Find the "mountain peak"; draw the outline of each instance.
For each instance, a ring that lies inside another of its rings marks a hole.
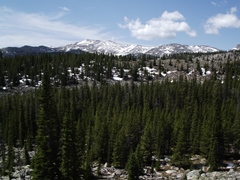
[[[240,50],[240,44],[238,44],[233,48],[231,49],[233,50]]]
[[[36,52],[37,53],[60,52],[81,52],[83,51],[93,53],[100,53],[118,55],[126,55],[131,54],[136,55],[143,54],[147,54],[155,56],[161,56],[165,54],[182,53],[196,53],[201,52],[205,53],[210,52],[217,52],[221,50],[213,47],[201,45],[186,45],[182,44],[174,43],[152,47],[145,46],[141,45],[119,43],[111,40],[101,40],[85,39],[85,40],[71,44],[55,48],[52,48],[44,46],[34,47],[28,46],[24,46],[20,48],[16,48],[12,47],[2,49],[3,53],[8,55],[23,54],[27,54]],[[240,49],[240,45],[235,47]]]

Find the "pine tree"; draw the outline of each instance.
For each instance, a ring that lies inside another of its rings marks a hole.
[[[19,123],[18,121],[19,127],[19,139],[20,147],[22,148],[24,146],[25,132],[24,130],[26,130],[24,119],[24,112],[23,107],[20,101],[19,103],[19,107],[20,105],[19,110]]]
[[[164,155],[165,149],[165,144],[164,129],[165,129],[163,120],[161,116],[163,116],[163,112],[161,115],[157,109],[156,109],[154,113],[154,121],[156,121],[156,134],[155,151],[155,155],[159,158],[161,158],[162,155]]]
[[[200,138],[201,123],[199,119],[200,119],[199,117],[200,113],[197,111],[199,111],[199,107],[197,106],[197,102],[195,102],[193,109],[192,121],[191,123],[190,134],[190,138],[189,136],[191,143],[190,141],[191,145],[191,153],[194,154],[199,154]]]
[[[152,161],[153,149],[153,147],[154,143],[153,145],[154,140],[152,135],[151,132],[151,128],[149,124],[149,123],[146,125],[145,126],[144,132],[143,134],[140,141],[140,150],[142,154],[144,162],[145,163],[148,165],[150,165]]]
[[[28,145],[27,146],[27,141],[25,141],[24,146],[24,164],[29,165],[30,163],[30,158],[27,147]]]
[[[104,111],[105,108],[103,107],[99,107],[102,105],[98,106],[95,118],[95,124],[93,130],[93,147],[92,147],[94,155],[94,158],[97,158],[99,161],[99,163],[103,162],[107,160],[107,149],[106,149],[108,146],[108,128]]]
[[[138,66],[136,65],[135,64],[132,68],[131,72],[132,78],[133,81],[137,81],[139,76],[138,71]]]
[[[85,140],[86,130],[84,124],[84,120],[80,119],[82,118],[80,116],[78,119],[76,130],[76,139],[77,147],[78,151],[76,155],[79,159],[79,165],[82,167],[83,162],[86,155],[85,150],[85,142],[86,144]]]
[[[2,66],[2,63],[0,62],[1,63],[0,66],[0,87],[3,86],[7,85],[5,83],[4,72],[3,74],[4,70]],[[1,56],[0,59],[1,61]]]
[[[214,138],[211,143],[210,151],[209,152],[207,162],[210,166],[210,171],[212,171],[217,170],[217,169],[219,165],[218,157],[216,152],[218,151],[218,147],[217,149],[218,145],[217,140]]]
[[[69,118],[68,114],[65,114],[63,121],[63,125],[62,129],[61,140],[62,158],[60,170],[61,170],[62,178],[66,180],[71,179],[80,179],[80,161],[78,155],[78,143],[76,140],[76,129],[75,124],[73,119]]]
[[[127,147],[124,134],[124,130],[121,128],[117,134],[115,142],[113,148],[113,162],[114,166],[119,167],[124,167],[127,161]]]
[[[202,70],[200,64],[201,63],[197,60],[196,64],[197,62],[197,70],[201,76],[202,74]]]
[[[40,102],[40,106],[39,115],[37,121],[37,127],[38,125],[36,140],[36,146],[37,144],[36,152],[33,163],[34,167],[33,178],[35,180],[43,179],[44,180],[52,180],[60,178],[59,167],[59,129],[55,109],[55,104],[54,99],[53,90],[51,86],[48,72],[46,70],[43,77],[43,82],[41,87]]]
[[[240,149],[240,108],[237,108],[236,114],[234,120],[233,124],[232,125],[232,131],[233,135],[235,138],[233,140],[233,144],[234,148],[238,153]]]
[[[182,114],[186,114],[186,112],[183,112],[180,114],[178,128],[179,128],[179,132],[177,136],[177,140],[176,145],[174,148],[173,153],[173,157],[172,159],[175,165],[177,165],[181,167],[184,167],[189,165],[189,161],[187,155],[189,152],[189,148],[187,133],[188,135],[188,130],[186,127],[187,122],[184,121],[186,121],[186,117]]]
[[[7,166],[9,179],[13,178],[12,177],[13,168],[14,164],[15,155],[14,148],[14,123],[12,118],[15,118],[14,111],[12,113],[10,110],[10,116],[8,124],[8,141],[7,158]]]
[[[128,180],[138,180],[139,178],[139,167],[137,159],[135,153],[131,150],[127,163],[126,168],[128,172]]]
[[[220,118],[221,113],[220,113],[222,101],[221,86],[219,82],[215,82],[214,86],[213,87],[214,89],[213,94],[212,111],[212,115],[209,120],[210,120],[211,124],[211,136],[209,137],[210,141],[210,150],[208,156],[208,163],[211,167],[211,170],[215,170],[219,167],[220,163],[222,163],[224,151],[224,142],[222,126],[221,117]]]

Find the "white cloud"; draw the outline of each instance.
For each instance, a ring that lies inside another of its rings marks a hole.
[[[213,2],[212,0],[211,4],[215,6],[217,6],[216,2]]]
[[[205,33],[210,34],[219,34],[219,30],[223,28],[240,28],[240,20],[236,15],[237,9],[238,8],[235,7],[231,8],[230,12],[228,12],[225,14],[218,14],[209,18],[206,22],[204,26],[205,32]]]
[[[138,39],[148,40],[166,38],[172,38],[176,36],[178,32],[184,32],[188,34],[188,35],[192,37],[196,36],[196,32],[190,28],[190,26],[184,21],[185,19],[183,15],[177,11],[171,12],[165,11],[159,18],[155,18],[151,19],[144,24],[143,25],[139,19],[134,20],[130,20],[126,17],[124,18],[125,24],[119,24],[120,29],[121,28],[126,28],[130,30],[132,36],[137,38]]]
[[[70,11],[70,9],[66,7],[60,7],[61,10],[68,12]]]
[[[67,14],[70,10],[65,7],[61,7],[62,10],[59,12],[51,15],[39,13],[29,13],[16,11],[12,9],[5,7],[0,7],[0,35],[0,47],[14,46],[33,45],[39,45],[58,46],[88,38],[93,39],[105,39],[108,35],[108,33],[104,33],[105,29],[103,27],[99,27],[80,26],[63,22],[64,21],[60,19]]]

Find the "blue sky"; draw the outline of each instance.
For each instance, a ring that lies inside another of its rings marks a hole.
[[[111,40],[122,43],[133,44],[139,44],[149,46],[155,46],[172,43],[178,43],[192,45],[209,45],[224,50],[230,49],[240,43],[240,0],[203,0],[199,1],[187,0],[87,0],[83,1],[75,0],[53,0],[49,1],[45,0],[38,1],[28,0],[0,0],[0,48],[11,46],[33,45],[34,46],[43,45],[55,47],[73,43],[87,39]]]

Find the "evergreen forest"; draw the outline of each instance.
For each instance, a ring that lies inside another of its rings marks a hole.
[[[212,171],[218,170],[225,157],[230,154],[238,156],[240,149],[240,57],[225,61],[212,68],[211,76],[199,80],[200,68],[198,73],[188,78],[183,73],[174,79],[152,76],[146,71],[142,78],[137,69],[147,66],[158,67],[159,74],[167,72],[166,66],[160,66],[166,60],[171,67],[171,62],[164,57],[160,58],[143,56],[139,57],[128,56],[118,57],[110,55],[85,53],[79,54],[63,54],[59,53],[8,57],[0,57],[0,142],[1,174],[11,176],[14,166],[29,164],[34,171],[31,175],[34,180],[48,180],[61,179],[65,180],[94,179],[91,170],[93,162],[100,164],[108,163],[108,165],[128,170],[128,179],[137,179],[146,165],[156,167],[160,165],[158,160],[165,156],[171,157],[171,163],[179,167],[188,168],[192,166],[189,159],[192,155],[198,154],[206,158],[207,163]],[[175,59],[183,59],[185,63],[182,67],[183,72],[189,71],[187,64],[191,61],[192,54],[184,54],[182,55],[175,55]],[[24,149],[24,161],[20,161],[14,150],[16,148]],[[17,88],[24,79],[30,90],[24,91]],[[125,81],[110,81],[116,72]],[[218,78],[219,68],[220,66],[222,78]],[[9,87],[7,94],[3,87]],[[29,152],[34,152],[32,157]],[[179,71],[182,70],[179,63]]]

